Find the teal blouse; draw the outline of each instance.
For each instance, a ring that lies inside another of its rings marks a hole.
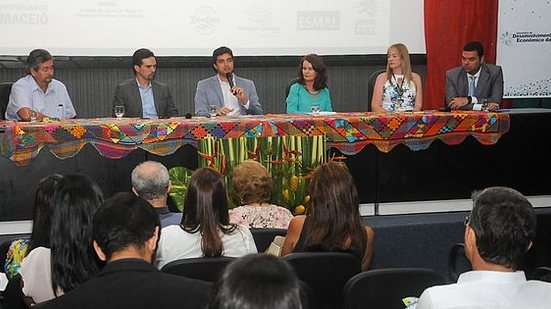
[[[320,105],[320,111],[327,111],[331,112],[332,110],[331,100],[329,91],[327,87],[321,89],[317,96],[315,97],[310,94],[304,86],[299,83],[296,83],[291,86],[288,97],[286,99],[287,109],[287,113],[292,114],[296,114],[298,113],[303,114],[311,112],[311,105],[316,103]]]

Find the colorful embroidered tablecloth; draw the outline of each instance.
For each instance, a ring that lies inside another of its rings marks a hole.
[[[346,154],[356,154],[369,144],[374,144],[381,152],[387,152],[399,144],[404,144],[414,151],[428,148],[431,142],[438,138],[446,144],[459,144],[468,136],[473,136],[481,143],[487,145],[496,143],[502,134],[508,132],[510,124],[509,115],[504,113],[466,112],[453,112],[449,113],[429,111],[425,112],[377,114],[371,113],[339,113],[314,117],[306,115],[278,115],[246,116],[234,118],[176,118],[151,120],[130,118],[119,120],[111,118],[97,119],[77,119],[46,123],[15,122],[11,121],[0,122],[0,127],[5,127],[5,133],[0,135],[0,154],[20,166],[27,165],[45,147],[57,157],[63,159],[75,156],[85,144],[92,144],[102,156],[114,159],[122,158],[131,152],[139,148],[158,155],[169,155],[185,144],[196,145],[198,140],[209,137],[226,138],[248,137],[253,138],[296,135],[301,136],[326,135],[328,147],[334,147]]]

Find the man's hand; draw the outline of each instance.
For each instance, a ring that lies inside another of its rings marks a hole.
[[[218,108],[217,115],[220,116],[225,116],[232,111],[234,110],[224,106],[219,109]]]
[[[487,109],[490,111],[494,111],[500,108],[499,104],[494,102],[490,102],[489,104],[488,102]]]
[[[468,104],[468,98],[466,97],[457,97],[453,98],[449,105],[451,109],[458,109]]]
[[[238,101],[243,105],[247,104],[248,100],[248,98],[245,93],[243,89],[239,87],[235,86],[231,89],[231,90],[233,94],[237,97]]]

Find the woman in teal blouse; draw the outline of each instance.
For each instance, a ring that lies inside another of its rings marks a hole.
[[[318,104],[321,111],[332,111],[330,94],[326,84],[327,79],[326,72],[326,67],[321,57],[315,54],[310,54],[303,57],[299,62],[298,77],[297,83],[293,84],[290,89],[289,94],[286,99],[287,107],[287,113],[310,113],[312,104]]]

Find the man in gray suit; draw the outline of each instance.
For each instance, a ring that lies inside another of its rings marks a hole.
[[[447,71],[446,77],[446,103],[451,109],[470,110],[480,110],[484,109],[493,110],[498,109],[503,97],[503,75],[501,67],[495,65],[483,63],[483,45],[479,42],[470,42],[464,46],[462,54],[462,66]]]
[[[198,116],[208,116],[211,109],[215,109],[218,116],[235,116],[249,114],[262,114],[263,112],[253,81],[236,76],[233,72],[234,68],[233,53],[228,47],[220,47],[213,51],[213,67],[217,74],[211,77],[202,80],[198,82],[195,97],[195,114]]]
[[[113,108],[121,105],[125,107],[125,117],[158,118],[166,118],[178,116],[178,111],[174,104],[172,96],[168,87],[166,84],[155,81],[155,77],[157,66],[155,55],[150,50],[142,48],[135,51],[133,55],[133,69],[135,74],[135,78],[127,80],[119,84],[116,89],[113,104]]]

